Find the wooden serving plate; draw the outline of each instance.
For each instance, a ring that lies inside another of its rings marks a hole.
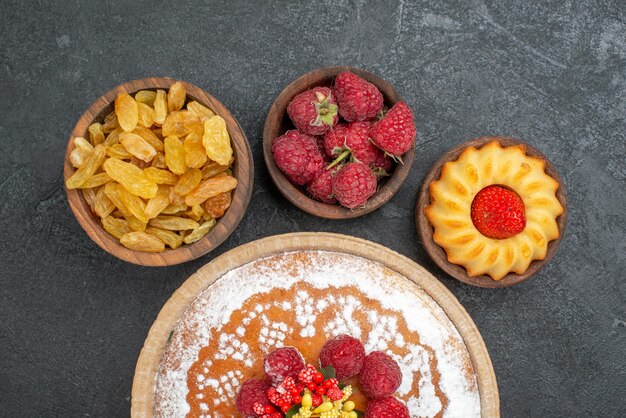
[[[148,253],[131,250],[123,246],[117,239],[106,232],[97,216],[93,214],[79,189],[65,189],[70,207],[79,223],[92,240],[107,252],[125,261],[144,266],[163,266],[179,264],[199,257],[211,251],[223,242],[235,229],[241,220],[250,201],[253,185],[253,161],[251,151],[245,134],[236,120],[226,108],[219,101],[197,86],[181,81],[185,86],[188,98],[195,100],[208,107],[225,119],[230,136],[235,156],[233,175],[238,179],[238,185],[232,195],[232,204],[225,214],[205,237],[190,245],[184,244],[175,250],[167,249],[161,253]],[[75,170],[70,161],[69,156],[74,147],[73,139],[78,136],[88,138],[88,126],[95,122],[101,122],[107,114],[113,110],[113,103],[118,94],[124,92],[132,94],[140,90],[166,90],[178,80],[168,78],[156,77],[130,81],[120,85],[109,91],[95,101],[79,119],[69,138],[64,161],[64,183],[72,175]]]
[[[390,108],[401,99],[393,87],[383,79],[374,74],[364,70],[345,66],[319,68],[303,75],[287,86],[278,96],[269,111],[265,122],[263,134],[263,149],[265,162],[272,180],[283,195],[293,204],[309,214],[328,219],[346,219],[360,217],[377,209],[390,200],[399,189],[410,171],[415,155],[415,145],[402,156],[404,164],[398,163],[391,176],[384,181],[377,191],[367,202],[364,206],[353,210],[337,205],[326,204],[310,198],[302,189],[292,184],[277,166],[273,158],[272,149],[272,143],[274,139],[290,129],[295,129],[286,112],[288,104],[297,94],[318,86],[331,86],[336,75],[344,71],[350,71],[365,79],[376,86],[383,95],[385,104]]]
[[[436,264],[448,274],[458,280],[470,285],[488,288],[498,288],[511,286],[519,283],[527,279],[542,269],[553,257],[564,235],[567,221],[567,194],[562,180],[553,164],[538,149],[523,141],[507,137],[491,136],[485,136],[468,141],[453,148],[438,160],[425,178],[416,203],[415,220],[419,237],[429,255]],[[549,243],[546,256],[543,260],[536,260],[531,263],[526,271],[522,274],[509,273],[499,281],[493,280],[489,275],[469,276],[464,267],[449,262],[445,250],[433,241],[433,229],[425,215],[424,210],[431,202],[429,188],[430,183],[440,178],[442,166],[447,162],[457,160],[462,151],[469,147],[479,148],[496,139],[501,146],[524,145],[527,155],[545,160],[545,172],[559,183],[559,187],[557,191],[556,196],[563,208],[563,214],[556,219],[559,231],[559,237]]]
[[[221,255],[201,268],[181,285],[164,306],[158,315],[148,334],[138,359],[133,380],[131,403],[131,416],[135,418],[153,417],[155,386],[159,364],[163,353],[166,348],[172,331],[188,308],[200,294],[228,271],[261,258],[292,251],[323,250],[356,255],[381,264],[407,278],[419,286],[442,308],[459,332],[468,350],[476,376],[480,396],[481,416],[486,417],[499,417],[499,397],[496,379],[489,355],[479,331],[469,315],[450,291],[425,269],[411,260],[383,246],[358,238],[332,233],[294,233],[269,237],[240,246]]]

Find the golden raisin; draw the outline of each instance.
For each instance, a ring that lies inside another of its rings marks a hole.
[[[164,185],[160,185],[156,196],[148,201],[145,207],[145,212],[146,216],[150,219],[155,217],[159,215],[170,203],[170,188]]]
[[[195,114],[203,122],[213,116],[214,116],[214,112],[210,110],[210,109],[195,101],[187,103],[187,109],[191,112]]]
[[[105,230],[110,234],[119,239],[124,235],[132,231],[127,220],[122,219],[118,219],[111,216],[107,216],[102,219],[102,223]]]
[[[116,129],[120,127],[115,112],[113,111],[106,116],[104,120],[103,129],[104,133],[109,133]]]
[[[172,231],[160,228],[152,227],[147,227],[145,232],[158,238],[171,248],[174,249],[178,248],[183,242],[183,237],[176,233]]]
[[[158,184],[164,184],[173,185],[177,183],[179,179],[178,176],[166,170],[156,168],[152,167],[147,167],[149,168],[144,169],[144,172],[149,179],[154,182]]]
[[[185,197],[185,203],[189,206],[191,206],[202,203],[209,198],[216,196],[222,193],[228,192],[237,186],[237,181],[234,177],[226,176],[219,177],[214,177],[203,181]]]
[[[201,135],[202,133],[202,124],[199,118],[187,110],[180,111],[174,111],[167,116],[162,128],[162,134],[165,136],[173,136],[182,137],[192,132]]]
[[[184,147],[185,151],[186,163],[187,167],[192,168],[199,168],[204,165],[208,158],[206,151],[202,143],[202,137],[194,133],[190,133],[184,141]]]
[[[208,156],[211,160],[215,161],[221,165],[229,165],[233,152],[231,147],[230,138],[225,121],[221,116],[215,115],[204,122],[204,127],[203,144],[206,150]]]
[[[188,171],[182,175],[176,185],[174,186],[173,191],[179,195],[183,196],[187,194],[192,190],[199,184],[202,179],[202,175],[200,170],[196,168]]]
[[[155,114],[154,109],[143,103],[137,103],[138,109],[138,121],[139,125],[147,128],[151,127],[154,123]]]
[[[69,189],[74,189],[79,187],[91,177],[96,172],[103,162],[106,157],[104,145],[97,145],[93,152],[77,170],[66,180],[66,187]]]
[[[161,90],[157,90],[155,99],[154,103],[155,119],[155,123],[162,125],[165,121],[167,114],[167,97],[165,91]]]
[[[99,216],[100,218],[104,218],[108,216],[116,207],[107,196],[105,192],[104,188],[100,188],[96,194],[94,205],[94,210],[95,214]]]
[[[108,157],[117,158],[123,160],[130,160],[133,156],[128,151],[122,144],[117,143],[113,145],[106,148],[106,153]]]
[[[106,172],[103,172],[95,174],[86,180],[80,187],[83,188],[92,188],[101,186],[105,184],[111,180],[111,178]]]
[[[165,249],[164,244],[159,238],[144,232],[138,232],[136,231],[125,234],[120,238],[120,242],[126,247],[132,250],[147,252],[161,252]]]
[[[177,137],[173,136],[169,136],[164,139],[165,157],[165,161],[169,169],[174,173],[180,175],[184,174],[186,170],[186,165],[184,149],[183,144]]]
[[[154,197],[156,194],[158,189],[156,183],[148,179],[145,173],[141,169],[130,163],[128,163],[116,158],[110,158],[103,163],[103,165],[105,170],[110,177],[122,185],[130,192],[138,196],[148,199]]]
[[[192,231],[189,235],[185,236],[184,240],[183,240],[186,244],[190,244],[197,241],[203,237],[215,226],[216,222],[213,218],[210,220],[205,222],[197,228]]]
[[[224,172],[229,169],[229,165],[221,165],[214,161],[210,161],[206,166],[202,168],[202,175],[204,180],[215,176],[219,174]]]
[[[153,131],[142,126],[137,126],[133,133],[134,133],[140,136],[157,151],[163,152],[164,148],[163,142],[157,136]]]
[[[176,81],[170,88],[167,95],[168,109],[169,112],[179,111],[183,106],[185,102],[186,98],[186,90],[183,84],[179,81]]]
[[[198,223],[190,219],[174,216],[165,216],[161,215],[149,221],[149,226],[157,227],[170,230],[180,230],[195,229],[199,227]]]
[[[91,143],[94,146],[103,143],[105,139],[105,135],[102,124],[98,123],[94,123],[90,125],[88,129]]]
[[[146,105],[150,107],[152,107],[154,104],[156,96],[156,92],[155,91],[145,90],[140,90],[142,91],[138,91],[135,95],[135,100],[139,103],[145,104]]]
[[[146,162],[150,162],[156,155],[156,151],[154,147],[153,147],[140,136],[134,133],[128,132],[121,133],[119,138],[120,142],[126,149],[129,153],[141,160]]]
[[[137,103],[128,93],[119,93],[115,101],[115,113],[119,124],[122,129],[127,132],[134,130],[138,122],[138,108]]]

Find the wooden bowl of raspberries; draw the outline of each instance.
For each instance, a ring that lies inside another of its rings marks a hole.
[[[245,134],[235,119],[221,103],[203,90],[191,84],[167,78],[149,78],[127,82],[114,88],[99,98],[80,118],[70,136],[64,162],[64,178],[68,202],[77,220],[94,242],[111,254],[121,259],[144,266],[161,266],[178,264],[204,255],[222,243],[234,230],[241,220],[250,200],[253,183],[253,161]]]
[[[412,111],[401,99],[393,87],[381,78],[364,70],[343,66],[323,68],[306,73],[287,86],[277,98],[271,107],[264,126],[263,140],[264,156],[271,178],[284,196],[295,205],[306,212],[326,219],[345,219],[358,217],[378,209],[396,193],[408,175],[414,159],[416,130]]]

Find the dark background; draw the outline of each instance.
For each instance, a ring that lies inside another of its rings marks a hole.
[[[618,417],[626,415],[626,230],[625,225],[626,3],[582,1],[454,2],[307,2],[228,2],[130,1],[125,4],[108,1],[0,1],[0,226],[0,416],[128,416],[133,369],[148,330],[163,304],[187,277],[218,254],[259,237],[295,231],[331,231],[358,236],[386,245],[425,266],[453,292],[473,317],[489,349],[499,384],[502,416]],[[204,88],[224,103],[246,131],[256,160],[255,189],[246,216],[234,234],[216,251],[190,263],[168,268],[143,268],[115,259],[90,241],[68,208],[62,184],[62,163],[68,136],[80,115],[97,97],[122,82],[149,76],[167,76],[185,80]],[[379,211],[355,220],[336,222],[310,217],[287,202],[270,182],[261,154],[262,124],[273,99],[291,80],[316,67],[345,64],[369,69],[391,82],[414,110],[418,124],[417,155],[410,175],[398,194]],[[555,258],[534,278],[511,289],[491,290],[469,287],[446,276],[429,260],[416,235],[413,217],[416,194],[429,167],[448,149],[465,140],[487,134],[511,135],[535,145],[555,163],[567,186],[570,213],[567,232]]]

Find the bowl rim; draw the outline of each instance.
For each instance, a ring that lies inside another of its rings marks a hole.
[[[167,77],[152,77],[124,82],[109,90],[92,103],[80,117],[71,132],[68,141],[64,158],[63,183],[69,205],[75,217],[88,236],[99,246],[111,255],[128,262],[144,266],[166,266],[178,264],[195,259],[211,251],[221,244],[236,228],[243,218],[251,198],[254,179],[254,169],[253,158],[246,135],[236,119],[224,105],[206,91],[188,82]],[[123,92],[133,94],[140,90],[166,90],[177,81],[181,81],[186,88],[188,97],[203,104],[225,119],[236,157],[233,169],[234,175],[238,181],[238,187],[233,191],[231,205],[223,217],[219,218],[217,224],[206,236],[194,243],[188,245],[184,244],[176,249],[168,249],[160,253],[150,253],[137,251],[126,248],[114,237],[104,230],[100,221],[92,212],[79,189],[67,189],[64,182],[75,170],[69,159],[70,154],[74,147],[74,137],[88,137],[88,126],[100,119],[105,111],[114,101],[118,94]]]
[[[394,171],[364,206],[352,210],[337,204],[333,205],[320,202],[311,198],[299,188],[291,183],[275,163],[271,149],[272,141],[282,133],[280,129],[282,121],[285,117],[286,107],[294,96],[312,87],[320,85],[329,85],[324,80],[331,78],[344,71],[350,71],[365,79],[376,86],[382,92],[386,105],[392,105],[402,100],[392,85],[379,76],[366,70],[349,66],[330,66],[315,69],[303,74],[288,84],[275,99],[269,110],[264,124],[263,135],[263,152],[265,163],[273,182],[284,197],[297,207],[309,214],[328,219],[349,219],[359,217],[375,211],[390,200],[402,186],[410,171],[416,155],[415,144],[403,155],[403,164],[398,163]]]
[[[452,148],[437,160],[424,179],[416,202],[415,213],[415,222],[419,238],[429,256],[439,268],[454,278],[469,285],[486,288],[498,288],[509,287],[521,283],[537,273],[553,258],[565,234],[568,210],[567,194],[563,180],[559,175],[553,163],[539,150],[525,141],[505,136],[483,136],[462,143]],[[445,250],[436,243],[433,238],[434,229],[426,217],[424,211],[431,201],[429,187],[432,182],[439,179],[443,165],[449,161],[456,161],[462,152],[470,146],[478,149],[493,141],[498,141],[502,147],[520,145],[524,146],[526,155],[542,159],[545,163],[545,172],[557,181],[559,186],[556,192],[556,196],[563,208],[563,213],[556,218],[559,234],[558,238],[549,242],[545,259],[532,261],[524,273],[520,274],[510,272],[501,279],[497,281],[487,275],[469,276],[463,266],[449,262]]]

